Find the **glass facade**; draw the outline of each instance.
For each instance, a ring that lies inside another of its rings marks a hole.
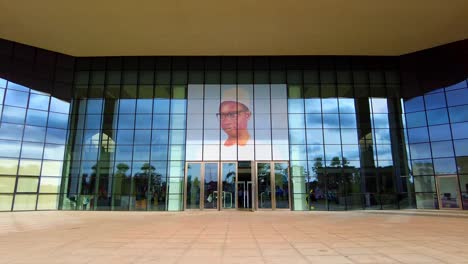
[[[217,210],[247,209],[254,210],[340,210],[429,208],[448,209],[468,209],[468,195],[468,90],[466,80],[413,96],[404,95],[398,59],[392,57],[376,58],[376,64],[359,57],[301,57],[284,59],[276,57],[111,57],[107,58],[76,58],[69,100],[63,101],[53,95],[0,79],[0,145],[0,210],[123,210],[146,211]]]
[[[0,78],[0,211],[45,210],[56,210],[58,206],[61,180],[63,169],[66,140],[69,116],[69,103],[45,93]]]
[[[410,165],[414,183],[418,208],[468,208],[468,90],[466,80],[447,87],[438,89],[417,97],[412,98],[404,101],[405,115],[411,164]]]

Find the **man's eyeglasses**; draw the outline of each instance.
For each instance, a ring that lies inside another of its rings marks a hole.
[[[231,112],[221,113],[217,113],[216,115],[219,119],[224,120],[227,118],[228,119],[232,119],[230,120],[237,118],[240,113],[245,112],[249,112],[247,111],[239,111],[235,112]]]

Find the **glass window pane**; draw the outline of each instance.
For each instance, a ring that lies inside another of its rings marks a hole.
[[[59,177],[41,177],[40,182],[40,190],[39,188],[40,193],[59,193],[60,191],[61,178]]]
[[[468,138],[468,122],[464,122],[466,123],[459,123],[451,124],[452,128],[453,139],[459,139]]]
[[[439,126],[429,126],[429,132],[431,140],[432,141],[451,140],[451,133],[450,126],[448,125],[441,125]]]
[[[457,172],[457,170],[454,158],[445,158],[441,159],[434,159],[433,161],[435,174],[437,175],[446,174],[456,174]]]
[[[0,155],[1,157],[5,157],[18,158],[20,154],[21,144],[21,142],[19,141],[14,141],[0,140]]]
[[[428,132],[426,127],[421,127],[423,128],[418,128],[408,129],[408,138],[410,143],[418,143],[429,142],[429,137]]]
[[[40,175],[41,163],[41,161],[39,160],[28,160],[22,159],[20,162],[20,167],[18,173],[18,175],[39,176]]]
[[[41,173],[42,176],[62,176],[63,161],[58,161],[44,160],[42,164],[42,168]]]
[[[19,177],[18,180],[17,192],[37,192],[37,190],[39,178],[31,177]]]
[[[454,106],[459,105],[468,104],[468,89],[459,89],[461,90],[457,90],[446,92],[448,106]]]
[[[47,111],[49,107],[49,101],[50,97],[48,96],[36,94],[32,94],[30,95],[29,104],[29,108],[43,110]]]
[[[3,122],[15,123],[19,124],[23,124],[25,119],[26,113],[26,109],[15,107],[4,106],[3,108],[2,119]]]
[[[53,195],[47,194],[45,195],[39,195],[37,207],[37,210],[57,210],[58,207],[59,197],[58,195]]]
[[[424,96],[425,100],[426,110],[434,109],[446,107],[445,97],[444,93],[438,93],[436,94],[429,94]]]
[[[406,119],[408,129],[409,128],[426,126],[427,125],[425,112],[418,112],[414,113],[406,114]]]
[[[6,92],[4,105],[5,104],[6,105],[21,107],[26,108],[28,100],[29,93],[25,92],[22,92],[8,89]]]
[[[427,111],[428,124],[431,125],[445,124],[449,122],[448,117],[447,109],[445,108],[441,109]]]
[[[449,112],[450,120],[452,123],[455,122],[464,122],[468,121],[468,105],[462,105],[464,106],[450,107],[449,108]]]
[[[37,196],[36,194],[32,195],[24,195],[26,194],[19,195],[19,194],[15,196],[14,208],[13,209],[14,211],[21,210],[35,210],[36,206],[36,200]]]
[[[439,157],[449,157],[454,156],[452,141],[443,141],[439,142],[432,142],[431,144],[432,150],[432,154],[434,158]]]
[[[0,193],[13,193],[14,191],[16,181],[16,177],[7,177],[4,176],[0,177]]]
[[[61,100],[53,97],[51,99],[50,107],[50,111],[62,113],[67,114],[69,114],[70,103]]]

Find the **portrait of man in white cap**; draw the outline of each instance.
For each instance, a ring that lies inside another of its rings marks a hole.
[[[244,146],[250,143],[251,137],[248,127],[252,116],[249,93],[241,87],[233,87],[223,91],[221,103],[220,103],[218,116],[222,130],[226,133],[227,137],[223,145],[226,147],[235,146]]]

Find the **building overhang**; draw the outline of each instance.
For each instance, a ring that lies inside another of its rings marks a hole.
[[[468,38],[468,0],[418,0],[412,1],[402,0],[386,1],[364,0],[357,1],[341,0],[296,0],[292,1],[276,0],[240,0],[236,1],[204,0],[200,1],[186,0],[167,1],[157,0],[142,0],[137,2],[104,0],[100,1],[62,1],[58,0],[38,1],[14,1],[0,0],[1,15],[0,20],[0,37],[9,40],[74,56],[140,56],[181,55],[185,56],[302,55],[374,55],[397,56],[461,40]]]

